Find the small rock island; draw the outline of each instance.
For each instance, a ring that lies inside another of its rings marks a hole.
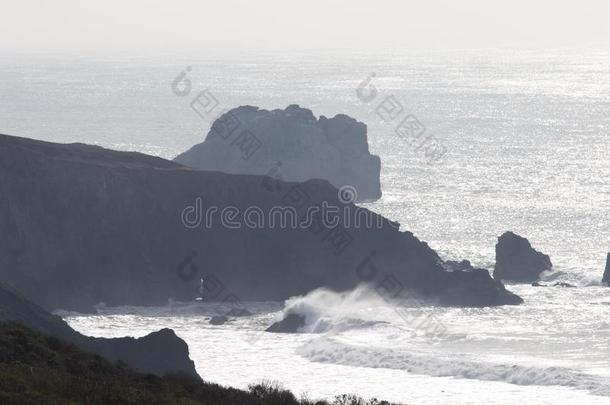
[[[526,238],[520,236],[512,232],[508,231],[503,234],[499,237],[495,248],[496,252],[496,261],[494,275],[494,279],[524,283],[531,283],[539,281],[541,272],[552,270],[553,267],[549,256],[534,249]]]
[[[283,181],[306,181],[312,179],[328,180],[336,189],[348,185],[355,191],[355,202],[376,200],[381,197],[380,176],[380,157],[370,154],[367,141],[367,125],[341,113],[331,118],[323,116],[316,118],[311,110],[295,105],[291,105],[286,108],[269,111],[252,106],[241,106],[226,112],[213,123],[205,140],[175,158],[175,162],[197,169],[216,171],[233,174],[267,175]]]

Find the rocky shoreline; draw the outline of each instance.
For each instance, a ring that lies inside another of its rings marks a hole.
[[[277,383],[265,381],[250,385],[246,391],[203,381],[196,377],[182,373],[172,373],[161,376],[138,372],[120,363],[115,363],[81,349],[67,341],[39,333],[22,325],[0,322],[0,397],[5,404],[62,404],[75,403],[98,404],[156,404],[163,405],[186,404],[259,405],[332,405],[337,404],[394,405],[389,402],[375,399],[365,400],[354,395],[338,395],[330,401],[300,399]]]
[[[74,330],[58,316],[51,314],[35,304],[28,301],[17,292],[6,286],[0,284],[0,322],[15,322],[28,327],[38,332],[73,344],[84,350],[97,354],[112,362],[123,362],[136,371],[162,376],[169,373],[178,373],[199,379],[193,362],[189,357],[188,345],[170,329],[163,329],[140,338],[96,338],[83,335]]]

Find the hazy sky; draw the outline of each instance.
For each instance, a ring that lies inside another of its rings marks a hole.
[[[576,0],[572,1],[530,0],[497,1],[489,0],[426,0],[410,1],[388,0],[302,0],[220,0],[216,1],[194,0],[112,0],[94,1],[72,0],[0,0],[0,51],[46,52],[83,51],[101,52],[126,51],[132,52],[211,51],[238,52],[252,50],[295,52],[304,49],[329,51],[341,49],[366,52],[397,49],[514,48],[538,48],[593,47],[610,50],[610,0]]]

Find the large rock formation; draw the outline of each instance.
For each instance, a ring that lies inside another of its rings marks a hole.
[[[338,290],[350,289],[363,282],[373,283],[385,294],[392,295],[404,289],[410,289],[448,305],[482,306],[520,303],[521,299],[508,291],[484,271],[466,269],[447,271],[436,252],[409,232],[400,232],[395,224],[374,213],[339,200],[336,189],[326,181],[312,180],[302,183],[289,183],[262,176],[234,175],[189,169],[173,162],[136,153],[118,152],[81,144],[63,145],[0,135],[0,279],[48,309],[87,309],[101,301],[109,305],[163,305],[171,298],[183,301],[199,297],[200,279],[205,278],[205,299],[234,303],[238,309],[241,300],[278,301],[322,287]],[[300,218],[312,208],[325,206],[339,209],[338,222],[324,224],[319,215],[294,228],[287,212],[284,226],[279,218],[271,225],[271,212],[280,205]],[[264,215],[261,224],[250,216],[247,222],[245,212],[253,206]],[[225,217],[236,210],[238,217]]]
[[[214,122],[204,142],[194,146],[173,160],[190,167],[236,174],[273,175],[287,181],[303,181],[311,179],[325,179],[338,188],[348,184],[356,190],[357,201],[378,199],[381,195],[380,182],[380,158],[369,153],[366,125],[345,115],[338,115],[329,119],[323,116],[317,119],[310,110],[292,104],[285,109],[269,111],[250,106],[237,107],[227,112]]]
[[[604,276],[602,279],[602,283],[604,283],[609,286],[610,286],[610,252],[608,252],[608,256],[606,258],[606,269],[604,272]]]
[[[8,287],[0,284],[0,322],[16,322],[42,333],[75,344],[84,350],[98,354],[113,362],[122,361],[135,370],[162,376],[168,373],[182,373],[197,377],[194,364],[190,359],[187,344],[170,329],[163,329],[137,339],[128,337],[111,339],[87,337],[75,331],[64,321],[60,317],[49,313]]]
[[[530,242],[526,239],[509,231],[500,236],[496,245],[496,261],[494,275],[494,279],[526,283],[531,283],[539,280],[541,273],[548,270],[552,270],[552,264],[549,256],[542,253],[532,248]]]

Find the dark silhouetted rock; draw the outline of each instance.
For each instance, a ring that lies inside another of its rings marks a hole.
[[[602,283],[606,283],[605,284],[610,286],[610,253],[608,253],[608,257],[606,257],[606,269],[604,272],[604,276],[602,279]]]
[[[244,308],[233,308],[225,314],[226,316],[237,317],[243,317],[252,316],[251,312]]]
[[[535,282],[531,284],[531,285],[535,287],[556,287],[569,288],[573,288],[577,287],[569,283],[563,282],[556,282],[552,284],[544,284],[539,282]]]
[[[217,316],[212,316],[209,321],[210,324],[213,325],[222,325],[228,321],[228,317],[227,316],[219,315],[215,315]]]
[[[569,283],[565,282],[556,282],[551,285],[554,287],[570,288],[574,288],[577,287]]]
[[[474,306],[472,307],[493,306],[500,298],[507,304],[519,304],[523,302],[521,298],[507,290],[501,282],[490,277],[488,270],[479,268],[473,268],[469,261],[465,260],[460,262],[450,261],[445,262],[445,266],[449,271],[449,279],[447,291],[440,298],[440,303],[444,305],[455,306]]]
[[[444,266],[446,270],[451,271],[463,271],[472,270],[473,268],[469,260],[456,261],[448,260],[449,261],[445,261]]]
[[[135,370],[162,376],[168,373],[182,373],[197,377],[194,364],[190,359],[187,344],[170,329],[163,329],[140,338],[98,338],[88,337],[75,331],[64,321],[58,316],[49,313],[38,306],[30,302],[8,286],[0,285],[0,322],[17,322],[43,334],[73,343],[83,349],[100,355],[113,362],[122,361]]]
[[[267,332],[278,333],[297,333],[298,329],[305,326],[305,316],[298,314],[291,313],[286,316],[281,320],[274,323],[266,329]]]
[[[171,299],[190,302],[198,294],[201,278],[205,278],[205,299],[218,302],[280,301],[323,287],[339,291],[350,290],[364,282],[376,284],[389,280],[395,288],[404,288],[449,305],[487,306],[520,303],[519,299],[484,272],[469,270],[448,271],[436,252],[408,231],[401,232],[394,223],[366,209],[339,200],[336,189],[325,180],[312,180],[302,183],[276,182],[271,190],[267,186],[269,177],[194,170],[170,161],[130,152],[119,152],[81,144],[64,145],[0,135],[0,280],[18,289],[24,296],[49,310],[90,308],[101,301],[109,305],[164,305]],[[296,226],[246,226],[242,213],[254,205],[266,214],[279,205],[301,218],[307,209],[325,205],[341,208],[337,224],[324,225],[319,215]],[[216,207],[219,213],[230,206],[238,210],[237,228],[222,226],[219,214],[206,224],[206,209]],[[361,218],[360,226],[355,226],[355,217]]]
[[[317,119],[310,110],[291,104],[286,109],[269,111],[250,106],[242,106],[228,111],[213,124],[205,140],[175,158],[176,162],[198,169],[220,171],[227,173],[265,175],[287,181],[305,181],[311,179],[325,179],[338,188],[348,184],[356,189],[357,201],[374,200],[381,196],[380,181],[380,158],[369,153],[367,138],[367,128],[365,124],[341,114],[329,119],[323,116]],[[256,136],[251,143],[240,137],[244,130]],[[226,123],[230,121],[237,126],[229,136]]]
[[[511,232],[506,232],[499,237],[496,246],[496,261],[494,275],[494,279],[526,283],[531,283],[539,280],[540,273],[548,270],[552,270],[552,264],[549,256],[542,253],[532,248],[528,240]]]
[[[95,338],[94,342],[88,349],[114,361],[122,361],[129,365],[136,370],[162,376],[168,373],[183,373],[197,377],[193,362],[189,357],[189,349],[185,341],[178,337],[172,329],[165,328],[139,338],[126,337],[109,339]]]

